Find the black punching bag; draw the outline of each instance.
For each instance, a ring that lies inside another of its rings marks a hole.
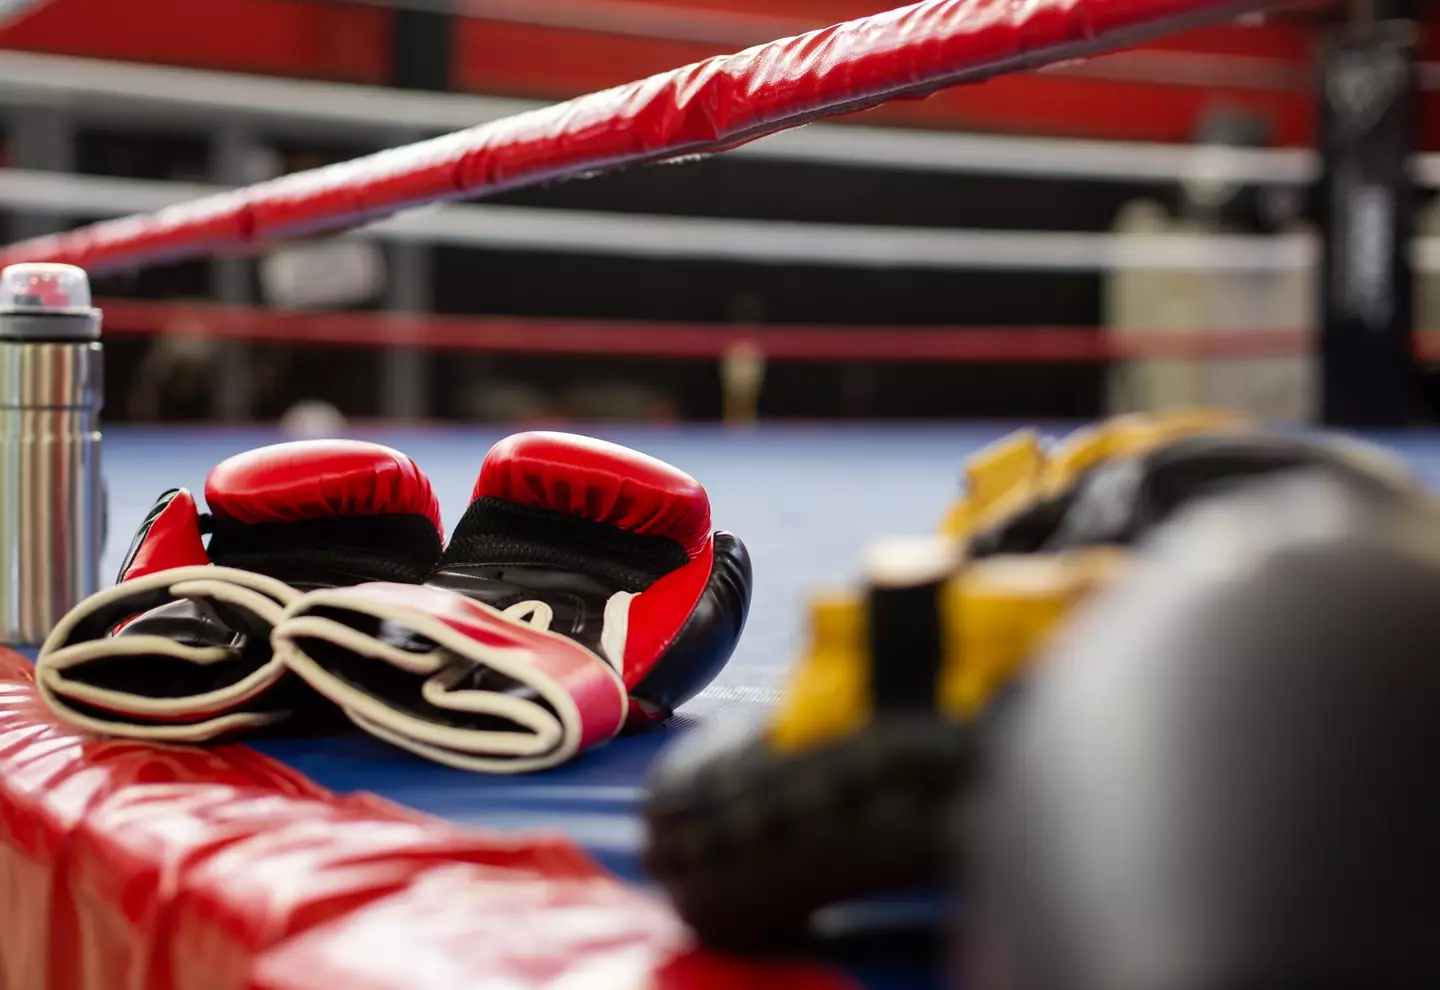
[[[1202,504],[1163,529],[1141,552],[1133,572],[1074,619],[1038,671],[999,742],[990,778],[960,827],[977,894],[961,961],[962,983],[978,990],[1427,990],[1440,986],[1440,520],[1429,500],[1376,497],[1334,480],[1303,474],[1262,482]]]

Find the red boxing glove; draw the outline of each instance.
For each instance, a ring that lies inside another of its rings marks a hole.
[[[217,466],[206,479],[205,496],[212,514],[200,515],[193,496],[183,488],[164,493],[148,513],[127,554],[116,586],[91,596],[66,615],[48,637],[37,658],[37,684],[48,705],[68,722],[101,733],[158,740],[197,741],[275,721],[308,696],[271,655],[270,632],[285,606],[310,589],[380,580],[419,582],[431,571],[443,548],[438,505],[427,478],[407,456],[381,445],[348,441],[311,441],[275,445],[236,455]]]
[[[275,648],[293,670],[372,732],[433,759],[470,769],[513,772],[553,765],[619,730],[624,720],[662,719],[708,684],[731,656],[748,612],[752,576],[748,555],[737,536],[711,530],[709,499],[697,481],[666,463],[611,443],[559,433],[525,433],[503,440],[486,456],[467,511],[426,588],[342,589],[315,593],[290,606],[273,637]],[[581,646],[591,662],[567,668],[563,677],[535,663],[501,663],[480,638],[453,635],[464,622],[491,626],[516,621]],[[556,702],[557,691],[572,701]]]

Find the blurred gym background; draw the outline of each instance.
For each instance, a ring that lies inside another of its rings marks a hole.
[[[404,215],[357,233],[103,278],[95,287],[106,313],[108,422],[432,420],[503,423],[829,419],[1076,418],[1201,402],[1226,404],[1289,420],[1319,417],[1323,376],[1350,401],[1338,421],[1434,420],[1440,397],[1429,370],[1427,329],[1440,326],[1440,50],[1418,8],[1320,4],[1165,39],[1118,55],[959,88],[790,132],[714,158],[634,170]],[[157,207],[442,133],[892,5],[875,0],[48,0],[0,7],[0,206],[8,242]],[[1386,382],[1323,342],[1358,323],[1420,352],[1400,414]],[[1354,209],[1336,217],[1337,189]]]

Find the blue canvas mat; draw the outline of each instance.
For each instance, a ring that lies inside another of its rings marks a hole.
[[[736,655],[717,681],[667,729],[614,742],[561,769],[524,777],[483,777],[434,765],[362,736],[265,742],[258,747],[336,791],[367,790],[425,812],[479,827],[521,830],[552,829],[570,837],[619,875],[635,883],[645,882],[636,857],[642,834],[636,813],[649,763],[672,735],[713,719],[757,719],[777,698],[802,643],[805,600],[817,588],[842,586],[854,578],[862,549],[879,536],[930,532],[957,491],[962,460],[1009,429],[1008,425],[927,428],[772,427],[745,429],[586,430],[674,463],[700,480],[710,493],[716,526],[738,532],[753,552],[756,580],[750,623]],[[111,528],[104,567],[107,578],[117,570],[130,535],[161,489],[183,485],[199,493],[209,468],[233,453],[282,439],[270,430],[110,430],[105,449]],[[483,455],[505,432],[488,429],[367,431],[363,436],[409,453],[431,475],[448,527],[461,517]],[[872,952],[842,961],[867,986],[889,990],[939,986],[933,963],[922,962],[926,949],[912,949],[898,961]],[[1380,437],[1397,448],[1427,482],[1440,482],[1440,434],[1418,433]],[[865,908],[900,919],[936,914],[933,899],[901,898]]]

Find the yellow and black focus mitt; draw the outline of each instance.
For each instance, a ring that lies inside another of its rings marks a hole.
[[[778,709],[762,729],[717,725],[679,740],[657,763],[646,808],[646,865],[703,939],[728,946],[754,945],[800,933],[818,908],[942,876],[944,811],[975,769],[992,699],[1014,684],[1051,633],[1083,602],[1128,566],[1130,547],[1184,506],[1263,477],[1307,467],[1354,490],[1392,499],[1417,488],[1400,463],[1374,448],[1336,439],[1315,439],[1267,433],[1236,415],[1200,412],[1117,420],[1083,431],[1048,449],[1035,433],[1019,433],[977,456],[967,471],[967,490],[937,537],[885,542],[869,555],[862,592],[819,596],[811,606],[809,646]]]
[[[1002,683],[1057,620],[1109,575],[1119,556],[1106,550],[1081,551],[1060,557],[1000,557],[959,568],[953,540],[940,537],[887,541],[873,548],[866,566],[870,584],[863,594],[821,597],[812,605],[809,647],[777,712],[762,731],[720,724],[682,738],[661,757],[644,811],[649,833],[644,863],[699,934],[712,944],[741,949],[800,934],[813,911],[826,905],[936,878],[940,853],[940,823],[955,788],[975,764],[975,744],[968,718],[996,683]]]
[[[748,948],[801,934],[816,908],[937,879],[946,807],[976,763],[976,733],[968,719],[1070,609],[1111,575],[1121,558],[1111,550],[995,558],[960,567],[955,542],[944,537],[881,541],[867,560],[868,587],[862,595],[821,597],[812,606],[808,648],[779,707],[762,732],[721,725],[680,738],[660,759],[645,811],[649,833],[644,863],[706,942],[732,948]]]

